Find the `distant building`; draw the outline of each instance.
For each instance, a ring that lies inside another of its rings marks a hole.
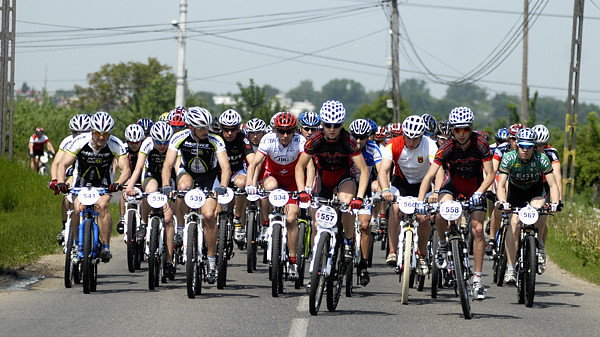
[[[212,97],[213,103],[216,105],[222,105],[231,106],[236,105],[237,102],[236,101],[232,96],[222,96],[216,95]]]

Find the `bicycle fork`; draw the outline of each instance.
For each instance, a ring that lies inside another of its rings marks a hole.
[[[398,239],[397,262],[397,269],[400,270],[406,266],[403,266],[404,256],[404,246],[405,242],[406,232],[412,232],[413,238],[411,253],[411,264],[410,268],[416,268],[417,261],[416,258],[416,252],[418,245],[418,231],[416,231],[418,224],[416,220],[413,220],[412,225],[406,221],[402,220],[400,223],[401,229]]]
[[[318,228],[318,229],[314,239],[313,250],[313,257],[311,261],[310,268],[310,273],[319,272],[328,277],[331,273],[333,265],[333,259],[336,248],[337,238],[337,226],[334,227],[328,229]],[[320,258],[316,256],[317,247],[321,234],[327,231],[330,235],[330,245],[327,257],[327,263],[323,270],[318,271],[314,271],[314,263],[315,259]]]

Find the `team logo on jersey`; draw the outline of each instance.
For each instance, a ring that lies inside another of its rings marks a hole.
[[[208,170],[208,165],[201,159],[197,157],[196,157],[191,160],[189,164],[190,170],[194,173],[206,173]]]
[[[423,163],[424,159],[424,157],[422,156],[418,156],[417,161],[418,159],[418,163]]]

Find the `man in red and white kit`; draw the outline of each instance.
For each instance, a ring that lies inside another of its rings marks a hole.
[[[44,155],[44,145],[46,145],[51,156],[53,157],[55,154],[55,150],[52,144],[49,139],[46,135],[44,129],[40,127],[35,129],[35,133],[30,137],[28,146],[29,154],[31,159],[30,166],[33,171],[37,171],[39,166],[39,157]]]
[[[248,194],[257,194],[257,182],[260,169],[266,159],[266,164],[264,172],[260,178],[260,183],[267,192],[279,188],[288,191],[296,191],[297,187],[294,174],[296,164],[300,155],[304,150],[305,138],[296,132],[297,118],[289,112],[278,113],[274,121],[274,132],[265,135],[261,140],[257,152],[248,168],[245,189]],[[298,277],[296,255],[296,246],[298,231],[296,219],[299,209],[296,200],[290,199],[285,209],[287,233],[287,242],[290,259],[290,279],[295,281]],[[261,209],[267,209],[268,205],[263,204]]]

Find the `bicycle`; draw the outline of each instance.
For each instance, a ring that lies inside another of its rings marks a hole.
[[[473,317],[471,309],[472,293],[472,287],[470,280],[472,273],[470,266],[467,241],[468,232],[470,228],[468,221],[456,221],[464,214],[463,210],[468,210],[469,206],[469,200],[445,201],[439,204],[439,212],[442,217],[450,222],[449,231],[445,232],[446,240],[449,244],[451,248],[447,255],[447,268],[450,284],[454,286],[455,292],[460,298],[463,314],[465,319],[470,319]]]
[[[38,174],[41,175],[48,175],[48,169],[47,165],[49,161],[53,158],[53,154],[46,152],[48,151],[44,151],[42,155],[35,155],[38,160]]]
[[[100,197],[108,192],[105,188],[99,188],[91,187],[91,183],[83,188],[77,187],[71,188],[71,193],[77,196],[79,201],[86,208],[80,214],[82,220],[78,227],[77,259],[80,263],[81,275],[83,283],[83,291],[85,295],[97,290],[97,272],[101,247],[99,239],[99,227],[97,223],[98,212],[94,211],[94,206]]]
[[[234,241],[233,236],[234,230],[231,211],[229,213],[229,204],[235,196],[234,192],[231,188],[227,188],[227,193],[218,197],[218,202],[221,206],[222,210],[218,214],[217,218],[218,230],[216,263],[217,285],[217,289],[223,289],[226,285],[226,281],[228,262],[235,254],[233,250]]]
[[[400,273],[399,280],[401,284],[401,300],[402,304],[408,304],[408,295],[409,289],[414,281],[417,264],[418,234],[417,235],[418,222],[415,217],[416,198],[408,196],[398,198],[399,209],[405,215],[400,221],[400,230],[397,251],[399,255],[397,259],[397,268]],[[424,281],[424,277],[420,277],[419,282]]]
[[[359,214],[357,211],[356,213],[354,225],[354,238],[355,246],[354,244],[353,264],[351,268],[346,268],[345,279],[345,297],[351,297],[353,292],[353,277],[354,267],[356,270],[356,284],[360,286],[360,276],[362,271],[361,267],[360,262],[362,258],[362,250],[361,246],[362,242],[361,223],[359,219]],[[364,198],[364,207],[371,207],[373,204],[373,198]],[[369,250],[369,257],[367,260],[367,267],[370,267],[368,262],[371,258],[373,246],[373,240],[371,240]]]
[[[493,250],[491,259],[493,260],[493,282],[497,284],[500,288],[503,284],[505,274],[507,266],[507,256],[505,248],[506,232],[510,225],[509,220],[508,214],[502,211],[501,218],[501,224],[496,233],[494,241],[495,242]]]
[[[166,262],[166,251],[163,207],[165,206],[169,199],[168,197],[159,192],[153,192],[151,193],[143,193],[151,209],[149,216],[148,230],[146,234],[146,254],[148,257],[148,286],[149,290],[155,290],[155,287],[159,286],[159,278],[164,284],[167,278],[163,275],[161,279],[161,265],[163,269]]]
[[[65,234],[66,239],[63,243],[63,251],[65,254],[64,283],[66,288],[71,288],[73,283],[79,284],[81,280],[79,264],[77,260],[77,247],[75,243],[73,231],[71,229],[71,221],[74,210],[69,208],[67,211],[67,218],[65,224]],[[72,205],[72,194],[70,193],[66,196]]]
[[[536,276],[538,272],[538,231],[535,225],[540,215],[553,215],[548,211],[551,205],[547,204],[540,208],[535,208],[529,205],[521,208],[513,208],[509,210],[504,209],[503,212],[517,214],[519,219],[520,237],[517,253],[515,267],[515,272],[517,276],[516,282],[518,303],[530,308],[533,306],[535,291]]]
[[[136,196],[126,196],[126,215],[124,218],[124,227],[125,229],[124,238],[127,248],[127,264],[129,272],[133,273],[141,268],[141,262],[144,257],[144,249],[145,227],[142,230],[140,210],[140,203],[144,196],[139,188],[135,187]]]
[[[246,195],[248,202],[246,212],[246,222],[247,258],[246,265],[248,273],[252,273],[257,267],[257,254],[259,242],[259,229],[261,225],[260,216],[260,201],[259,203],[260,196],[257,194]]]
[[[313,198],[314,201],[311,207],[318,208],[315,217],[318,222],[317,231],[314,239],[313,248],[313,258],[310,265],[311,279],[311,285],[309,291],[309,311],[311,315],[317,315],[321,305],[322,297],[326,286],[327,300],[327,309],[334,312],[337,307],[343,284],[346,268],[351,266],[347,265],[343,258],[344,254],[343,249],[343,230],[335,207],[344,212],[349,212],[349,204],[339,202],[335,196],[333,200],[322,198]]]
[[[310,204],[308,203],[300,203],[300,211],[297,218],[298,228],[298,237],[296,251],[298,278],[295,282],[295,289],[299,289],[303,286],[306,262],[309,259],[310,253],[312,229],[312,221],[309,210]]]

